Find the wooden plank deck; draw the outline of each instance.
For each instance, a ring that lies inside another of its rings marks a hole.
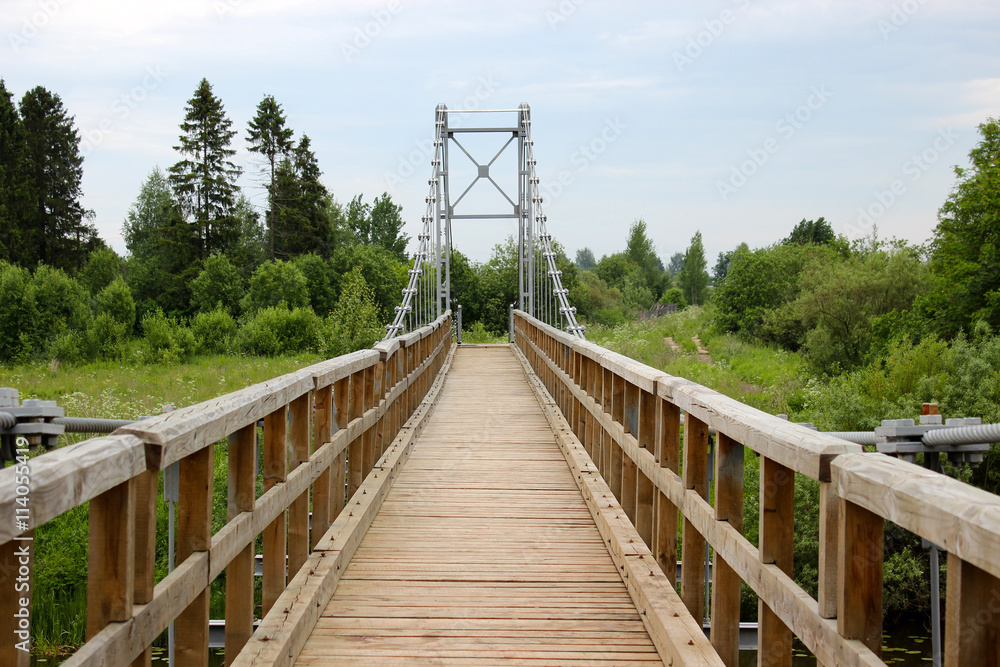
[[[467,347],[459,349],[439,402],[426,427],[298,659],[297,665],[458,665],[520,664],[529,665],[658,665],[662,663],[592,519],[549,426],[509,347]]]

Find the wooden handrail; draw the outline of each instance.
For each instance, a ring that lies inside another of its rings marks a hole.
[[[949,550],[949,567],[946,659],[957,665],[1000,664],[1000,498],[941,475],[879,454],[867,454],[858,446],[781,420],[692,382],[677,378],[550,327],[520,311],[515,311],[515,343],[562,411],[573,430],[666,574],[673,575],[678,550],[682,551],[682,598],[696,619],[704,614],[704,542],[715,551],[711,606],[711,640],[728,666],[738,664],[739,581],[746,582],[759,598],[761,664],[790,664],[793,632],[816,655],[821,665],[881,665],[882,523],[887,519]],[[804,475],[820,483],[819,585],[817,599],[810,597],[792,578],[794,475]],[[743,459],[744,446],[760,455],[760,543],[754,546],[742,535]],[[718,431],[713,507],[707,485],[708,426]],[[684,525],[681,546],[676,539],[679,516]],[[682,442],[680,412],[688,414]]]
[[[240,610],[227,619],[227,664],[252,635],[253,552],[256,535],[264,534],[265,589],[280,597],[286,580],[291,580],[349,501],[340,482],[347,468],[364,479],[422,399],[450,347],[451,312],[404,337],[334,359],[208,401],[127,426],[111,436],[91,439],[29,460],[31,522],[22,530],[11,521],[0,523],[0,572],[18,572],[17,538],[29,538],[34,528],[74,507],[91,502],[87,641],[65,665],[150,665],[150,645],[172,621],[177,623],[177,665],[203,664],[208,650],[208,589],[221,572],[227,572],[227,606]],[[182,487],[178,512],[178,564],[173,572],[153,587],[157,474],[172,463],[180,463]],[[211,529],[214,444],[229,437],[229,516],[226,524],[213,535]],[[17,501],[16,466],[0,470],[0,512],[12,518]],[[255,499],[253,465],[259,419],[265,421],[264,466],[267,490]],[[12,590],[0,590],[0,614],[13,619],[20,603]],[[5,637],[0,646],[0,664],[18,665],[25,658]],[[307,525],[310,490],[313,504],[312,536]],[[0,583],[12,587],[14,578],[2,576]]]

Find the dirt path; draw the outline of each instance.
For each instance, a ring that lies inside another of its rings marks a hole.
[[[703,363],[710,364],[713,362],[709,351],[705,348],[697,335],[694,336],[692,336],[692,340],[695,344],[697,349],[698,360]]]
[[[681,350],[678,344],[674,341],[672,337],[665,337],[663,340],[664,344],[670,348],[674,352],[680,352]]]

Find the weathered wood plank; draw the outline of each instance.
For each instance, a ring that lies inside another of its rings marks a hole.
[[[833,486],[837,495],[937,544],[942,548],[996,577],[1000,576],[1000,497],[913,464],[886,456],[855,455],[838,457],[832,466]]]
[[[225,611],[226,623],[225,638],[226,664],[231,664],[253,632],[254,609],[254,546],[251,540],[226,566],[226,602]],[[255,424],[244,427],[230,436],[228,458],[229,482],[227,498],[227,519],[231,522],[245,512],[254,512],[255,502],[257,428]]]
[[[108,436],[94,438],[47,453],[29,461],[31,485],[31,527],[38,526],[74,507],[78,506],[135,477],[146,470],[145,449],[141,440],[132,436]],[[0,469],[0,516],[14,517],[17,499],[16,466]],[[0,545],[25,532],[15,530],[15,521],[0,521]]]
[[[178,562],[183,562],[197,552],[208,552],[211,547],[212,535],[211,526],[212,514],[214,446],[209,445],[196,451],[180,460],[180,483],[176,541]],[[210,592],[207,581],[204,588],[176,619],[175,630],[175,654],[178,665],[206,665],[208,660],[208,645]]]
[[[884,520],[875,514],[844,499],[839,502],[840,522],[842,530],[838,561],[839,584],[838,589],[838,611],[837,624],[839,633],[846,638],[860,640],[877,655],[881,655],[882,620],[883,538]]]
[[[954,555],[949,553],[947,583],[947,599],[945,629],[945,664],[949,667],[997,667],[1000,663],[1000,580]]]
[[[136,499],[134,523],[135,543],[135,554],[133,598],[133,605],[144,605],[150,602],[154,593],[155,577],[156,515],[158,489],[158,474],[154,471],[147,471],[139,474],[134,480]],[[132,667],[150,667],[152,659],[152,651],[148,648],[132,662]]]
[[[263,552],[262,613],[266,614],[285,588],[286,578],[287,533],[285,505],[283,504],[280,512],[263,531]],[[287,405],[282,405],[265,417],[263,450],[262,454],[264,485],[265,491],[270,490],[277,485],[286,481],[287,475]]]
[[[293,471],[301,465],[310,462],[310,447],[312,434],[313,392],[308,392],[293,400],[289,406],[290,423],[289,442],[289,470]],[[291,579],[305,562],[309,552],[309,493],[308,488],[290,504],[288,511],[288,575]]]
[[[223,438],[243,427],[259,420],[314,388],[315,384],[311,371],[305,370],[288,374],[221,397],[176,410],[118,429],[115,434],[133,434],[147,443],[147,464],[152,469],[160,469]]]
[[[135,518],[136,488],[134,481],[129,480],[113,488],[90,501],[89,512],[87,623],[86,634],[88,641],[110,623],[128,621],[132,615],[134,585],[135,535],[132,529]]]
[[[716,551],[713,555],[712,585],[711,640],[727,667],[739,667],[739,638],[741,582],[737,574]],[[744,470],[744,446],[721,433],[717,438],[715,464],[715,511],[717,520],[726,522],[739,533],[743,532]]]
[[[774,565],[787,575],[791,577],[793,565],[794,531],[794,472],[782,464],[767,458],[760,458],[760,478],[759,551],[761,563]],[[792,655],[792,632],[771,608],[766,599],[761,599],[758,605],[758,643],[768,649],[757,654],[759,666],[791,667]]]
[[[683,525],[681,552],[682,569],[681,574],[681,597],[691,614],[698,619],[705,618],[705,572],[706,540],[686,516]],[[685,488],[693,491],[703,498],[707,498],[708,486],[708,458],[709,436],[707,424],[689,414],[684,426],[683,477]]]

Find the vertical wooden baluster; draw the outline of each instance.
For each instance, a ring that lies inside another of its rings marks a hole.
[[[603,450],[602,428],[599,421],[595,415],[589,414],[589,421],[590,425],[589,434],[592,445],[592,453],[591,457],[597,468],[601,469]],[[602,382],[603,370],[598,362],[590,359],[590,370],[587,390],[589,395],[597,406],[601,405],[600,387]]]
[[[30,649],[31,635],[30,630],[31,598],[16,590],[18,584],[28,584],[30,589],[34,555],[33,531],[27,531],[18,539],[0,545],[0,615],[0,631],[5,639],[0,642],[0,665],[15,667],[30,667],[30,650],[19,650],[18,644],[29,642],[21,647]],[[27,617],[22,619],[17,616],[22,610],[21,604],[22,598],[28,605],[22,608]],[[21,621],[28,627],[21,628]],[[15,632],[24,632],[19,637]],[[19,577],[27,580],[19,582]]]
[[[288,580],[292,579],[308,558],[309,550],[309,493],[308,488],[290,503],[288,514]],[[289,471],[296,469],[300,464],[308,463],[310,456],[310,443],[312,428],[312,391],[293,400],[289,407],[292,417],[290,433],[290,462]]]
[[[637,490],[638,484],[638,468],[636,462],[623,452],[622,487],[620,502],[624,511],[632,524],[636,525]],[[638,387],[630,382],[625,383],[623,424],[626,432],[634,437],[638,437],[639,395],[640,391]]]
[[[741,580],[730,565],[715,552],[712,573],[711,642],[727,667],[739,667],[739,633]],[[727,522],[742,535],[743,527],[744,471],[744,448],[742,444],[719,432],[717,436],[715,478],[715,511],[717,520]]]
[[[683,523],[682,544],[682,580],[681,597],[691,614],[699,623],[705,616],[705,539],[686,518]],[[707,498],[708,483],[707,478],[707,460],[709,436],[707,424],[689,413],[687,413],[684,431],[684,447],[683,482],[686,489],[693,490],[701,497]]]
[[[263,571],[262,594],[262,617],[266,615],[286,586],[286,514],[283,510],[263,531]],[[263,472],[265,492],[279,483],[285,482],[287,477],[287,446],[286,442],[288,406],[283,406],[265,417],[263,452]]]
[[[1000,580],[949,552],[947,578],[947,595],[944,650],[945,664],[949,667],[997,667],[1000,663]]]
[[[374,406],[376,402],[376,396],[381,387],[381,380],[378,375],[382,364],[379,362],[374,366],[369,367],[365,373],[365,391],[363,405],[363,414],[368,413]],[[365,478],[371,471],[376,460],[375,451],[376,429],[374,424],[363,433],[363,474]]]
[[[838,552],[838,610],[837,622],[838,632],[846,638],[859,640],[866,644],[877,656],[881,656],[883,560],[884,520],[877,515],[848,501],[840,499],[838,503],[841,532],[841,540]],[[949,567],[949,586],[951,572]],[[949,587],[949,604],[951,591]]]
[[[609,433],[602,428],[602,475],[610,488],[614,477],[613,470],[614,451],[616,447]],[[607,416],[613,418],[614,375],[610,370],[602,367],[602,409]]]
[[[235,556],[226,568],[225,635],[226,665],[231,665],[253,633],[254,609],[254,564],[255,544],[251,543]],[[244,512],[252,512],[255,506],[257,426],[255,422],[229,436],[227,511],[227,520],[232,521]]]
[[[101,494],[89,502],[89,524],[86,638],[90,640],[110,623],[127,621],[131,618],[133,606],[135,549],[133,526],[135,518],[136,485],[134,480],[129,480]]]
[[[415,358],[415,345],[408,345],[404,350],[406,362],[405,361],[406,374],[410,381],[406,393],[406,399],[405,406],[401,422],[405,423],[411,415],[413,410],[413,399],[417,391],[414,385],[414,380],[412,376],[415,366],[414,362]]]
[[[135,526],[135,555],[133,601],[133,605],[146,605],[152,600],[155,582],[156,507],[158,491],[158,472],[147,470],[135,478],[136,491]],[[152,655],[151,647],[147,647],[132,663],[132,667],[150,667]]]
[[[579,420],[580,426],[578,437],[591,459],[593,459],[593,443],[590,434],[591,421],[589,412],[586,407],[582,399],[579,406],[580,414]],[[587,392],[590,380],[590,360],[583,355],[578,355],[581,357],[580,380],[579,386],[582,391]]]
[[[652,481],[640,469],[637,473],[638,479],[636,519],[635,527],[647,546],[652,550],[653,546],[654,505],[655,489]],[[652,393],[645,391],[640,391],[638,440],[640,447],[648,451],[651,455],[655,455],[657,419],[656,398]]]
[[[214,473],[214,445],[209,445],[180,460],[179,481],[179,496],[176,537],[177,559],[178,565],[196,552],[208,551],[211,547],[211,531]],[[175,661],[179,667],[205,667],[208,661],[210,586],[207,586],[177,618],[175,624]]]
[[[391,359],[379,360],[379,376],[383,385],[375,399],[375,403],[386,408],[378,422],[378,428],[375,433],[375,458],[380,460],[396,434],[391,429],[387,400],[386,396],[392,389],[394,385],[393,378],[393,367]]]
[[[363,435],[359,435],[348,445],[348,481],[347,498],[351,498],[360,486],[364,478],[364,466]],[[351,375],[351,384],[349,414],[349,418],[351,422],[361,417],[364,411],[365,381],[365,371],[361,370]]]
[[[333,471],[336,467],[336,459],[331,466],[324,469],[313,484],[312,523],[310,546],[314,549],[328,529],[332,521],[331,514],[332,500],[331,496]],[[315,440],[313,448],[314,452],[332,439],[333,419],[333,385],[328,385],[315,391]]]
[[[833,620],[837,615],[838,552],[839,544],[839,503],[830,482],[820,482],[819,509],[819,574],[817,599],[820,617]]]
[[[656,516],[656,546],[654,554],[661,569],[671,582],[676,582],[678,508],[664,493],[658,492]],[[679,468],[680,446],[680,409],[665,399],[659,398],[660,424],[658,431],[659,437],[657,447],[658,461],[661,468],[667,468],[677,474]]]
[[[574,430],[578,437],[584,437],[586,430],[586,424],[588,412],[582,400],[578,399],[575,402],[576,421],[574,423]],[[586,375],[586,358],[581,353],[574,353],[577,359],[576,364],[577,368],[576,372],[578,388],[585,391],[587,382]]]
[[[791,575],[793,566],[794,528],[794,471],[766,457],[760,457],[760,482],[759,551],[761,563],[775,565],[786,574]],[[762,667],[790,667],[792,659],[792,633],[763,601],[758,602],[759,644],[768,648],[758,652],[758,665]]]
[[[610,469],[610,477],[608,481],[611,491],[623,506],[622,491],[624,456],[623,451],[618,443],[612,442],[612,455]],[[611,414],[614,421],[624,426],[625,421],[624,417],[625,411],[624,403],[625,393],[625,381],[616,374],[612,374],[612,397]]]
[[[338,517],[346,505],[347,469],[347,453],[345,449],[335,459],[331,469],[331,511],[330,515],[331,523]],[[351,379],[349,375],[333,384],[333,396],[335,408],[334,422],[335,432],[346,428],[349,423],[349,415],[350,387]]]

